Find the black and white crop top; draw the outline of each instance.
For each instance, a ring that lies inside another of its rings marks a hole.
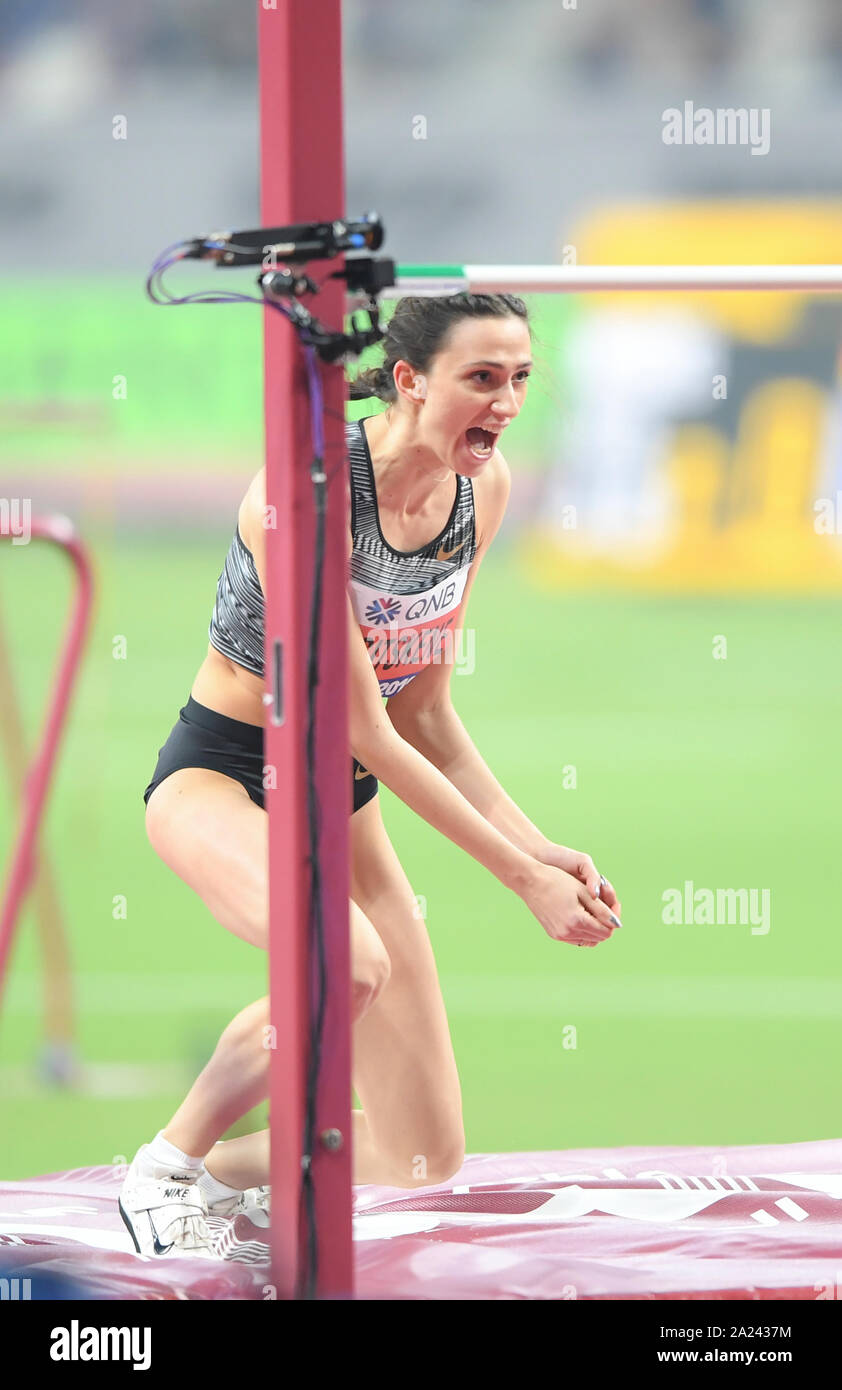
[[[445,527],[432,541],[412,552],[397,551],[385,541],[380,526],[373,466],[362,420],[346,423],[346,441],[350,462],[352,548],[348,592],[384,697],[397,694],[446,647],[447,633],[454,630],[469,570],[477,548],[472,479],[457,474],[454,501]],[[237,525],[218,584],[208,635],[214,649],[261,677],[264,673],[264,599],[252,554],[244,544]]]

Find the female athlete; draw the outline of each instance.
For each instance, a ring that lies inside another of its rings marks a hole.
[[[553,842],[535,826],[504,791],[472,742],[451,701],[452,650],[478,569],[503,519],[511,478],[498,443],[523,408],[531,366],[531,335],[525,303],[517,296],[462,294],[443,298],[403,298],[387,326],[384,365],[361,374],[351,397],[377,396],[389,405],[386,411],[346,425],[351,484],[348,599],[353,810],[351,824],[352,1082],[363,1107],[352,1112],[353,1181],[410,1188],[447,1181],[463,1164],[465,1143],[459,1080],[429,935],[380,814],[378,780],[521,898],[552,940],[593,947],[620,926],[617,895],[587,855]],[[244,940],[265,950],[268,930],[268,816],[263,804],[265,476],[261,469],[246,493],[218,588],[206,655],[145,793],[147,834],[154,851],[201,897],[218,922]],[[269,1052],[262,1046],[269,1005],[267,997],[245,1008],[226,1028],[208,1064],[165,1129],[138,1151],[122,1187],[119,1208],[139,1252],[212,1255],[206,1216],[241,1211],[244,1191],[269,1182],[268,1131],[221,1142],[222,1134],[268,1094]]]

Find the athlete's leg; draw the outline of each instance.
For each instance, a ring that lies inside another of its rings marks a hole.
[[[351,817],[352,891],[361,913],[351,912],[368,959],[362,963],[352,941],[352,968],[357,996],[370,1004],[354,1025],[354,1082],[366,1113],[354,1112],[355,1181],[413,1186],[446,1180],[461,1164],[464,1145],[458,1077],[430,944],[409,884],[385,832],[376,796]],[[147,820],[150,842],[163,859],[200,894],[218,920],[248,941],[265,945],[268,919],[268,818],[235,780],[206,769],[187,769],[171,774],[150,796]],[[218,1104],[225,1116],[234,1105],[242,1116],[251,1106],[255,1076],[262,1068],[264,1096],[269,1055],[262,1047],[260,1006],[251,1006],[257,1017],[238,1017],[219,1048],[165,1134],[185,1153],[208,1154],[207,1133],[218,1139],[227,1125],[205,1115],[205,1106]],[[229,1067],[225,1056],[228,1046],[237,1049],[239,1064]],[[227,1093],[243,1085],[245,1094],[237,1101]],[[391,954],[394,949],[388,989],[383,989]],[[252,1060],[243,1068],[241,1048]],[[220,1068],[222,1096],[214,1073]],[[377,1015],[375,1029],[365,1026]]]
[[[265,947],[268,933],[268,815],[234,779],[210,770],[190,768],[171,773],[150,795],[147,810],[147,834],[156,853],[200,895],[217,920],[248,942]],[[165,1137],[186,1154],[203,1156],[234,1121],[267,1096],[269,1051],[264,1045],[269,1003],[265,998],[241,1011],[225,1030],[211,1059],[165,1130]],[[366,918],[351,904],[352,1018],[357,1019],[372,1006],[389,977],[389,957]]]
[[[410,885],[387,834],[380,812],[379,797],[374,798],[351,817],[351,893],[387,950],[392,967],[388,986],[353,1028],[353,1082],[361,1102],[363,1119],[354,1121],[355,1166],[356,1180],[410,1187],[447,1181],[464,1163],[464,1136],[460,1085],[430,940]]]
[[[234,779],[210,769],[188,768],[173,772],[152,791],[146,810],[146,832],[152,847],[165,864],[197,892],[218,922],[236,935],[258,947],[266,948],[268,927],[268,813],[251,799],[245,787]]]
[[[264,1185],[270,1183],[270,1161],[269,1128],[243,1136],[217,1142],[206,1156],[205,1168],[215,1179],[243,1192],[246,1188]]]
[[[269,1087],[270,1050],[265,1046],[269,1021],[269,996],[243,1009],[225,1029],[211,1058],[164,1131],[164,1137],[184,1152],[195,1156],[208,1155],[207,1169],[221,1181],[235,1187],[232,1164],[239,1170],[247,1162],[254,1175],[245,1187],[270,1181],[267,1176],[257,1176],[263,1169],[263,1150],[258,1148],[253,1160],[245,1158],[243,1152],[229,1158],[229,1145],[240,1140],[217,1144],[220,1135],[249,1110],[266,1098]],[[355,1022],[372,1006],[389,977],[389,961],[367,920],[356,905],[351,903],[351,951],[357,965],[351,1003],[351,1022]],[[214,1145],[213,1159],[208,1153]]]
[[[267,1097],[270,1051],[263,1046],[264,1030],[269,1020],[269,1005],[267,997],[242,1010],[224,1030],[212,1056],[163,1132],[166,1139],[187,1154],[204,1157],[224,1132],[237,1120]]]
[[[264,1129],[251,1134],[217,1142],[206,1156],[205,1168],[216,1179],[232,1188],[242,1191],[248,1188],[270,1184],[270,1130]],[[351,1111],[352,1129],[352,1184],[385,1182],[388,1170],[373,1145],[364,1111],[359,1108]]]
[[[351,816],[351,855],[352,920],[365,920],[386,947],[391,964],[390,982],[352,1029],[353,1080],[364,1109],[353,1112],[353,1182],[413,1187],[445,1181],[456,1172],[464,1160],[464,1138],[459,1081],[431,946],[412,891],[383,825],[376,797]],[[226,1144],[217,1145],[205,1164],[214,1176],[234,1187],[248,1176],[250,1186],[268,1182],[265,1140],[235,1150],[227,1167]]]

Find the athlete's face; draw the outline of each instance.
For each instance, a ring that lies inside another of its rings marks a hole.
[[[449,467],[462,475],[477,476],[486,466],[504,429],[517,417],[525,401],[532,362],[529,330],[524,320],[511,314],[498,317],[459,320],[451,329],[422,385],[423,408],[419,410],[416,425],[419,439]]]

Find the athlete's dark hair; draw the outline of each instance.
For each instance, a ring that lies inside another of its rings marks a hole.
[[[454,324],[465,318],[516,316],[522,318],[532,333],[527,307],[520,297],[510,294],[473,294],[462,292],[443,297],[408,296],[399,299],[387,325],[383,346],[385,355],[383,364],[363,371],[351,382],[349,394],[352,400],[375,396],[389,403],[396,402],[398,394],[394,382],[394,367],[399,360],[407,361],[420,372],[428,372],[435,355],[443,348],[447,334]]]

